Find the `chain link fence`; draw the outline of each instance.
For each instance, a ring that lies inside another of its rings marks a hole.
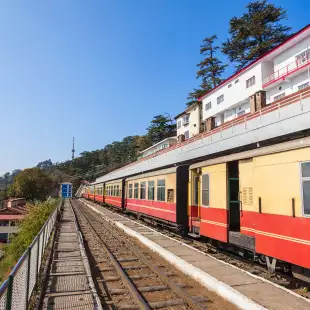
[[[22,256],[17,263],[7,279],[0,288],[0,310],[23,310],[28,309],[28,303],[35,286],[41,266],[44,252],[57,219],[57,215],[61,205],[61,203],[53,212],[45,223],[42,228],[29,247]]]

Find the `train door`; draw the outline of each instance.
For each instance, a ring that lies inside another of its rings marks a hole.
[[[240,212],[239,189],[239,166],[238,161],[234,161],[227,164],[228,174],[227,173],[228,178],[227,183],[228,181],[228,197],[229,219],[229,227],[230,231],[235,231],[239,232],[240,230]]]

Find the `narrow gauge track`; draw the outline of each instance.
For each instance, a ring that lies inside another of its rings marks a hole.
[[[86,241],[89,249],[93,256],[94,264],[98,269],[94,271],[96,274],[97,287],[101,293],[102,303],[107,309],[175,309],[193,309],[197,310],[208,309],[235,309],[237,308],[209,291],[194,281],[182,275],[169,264],[154,253],[138,246],[136,242],[120,230],[94,214],[91,210],[84,206],[81,202],[74,200],[72,205],[82,232]]]
[[[261,277],[280,286],[281,286],[308,299],[310,298],[309,283],[306,282],[292,276],[277,269],[275,274],[271,274],[267,269],[267,267],[252,260],[238,255],[234,253],[218,248],[213,245],[202,240],[196,240],[190,237],[183,237],[166,228],[159,225],[154,225],[148,222],[138,218],[130,214],[119,212],[119,210],[108,206],[103,206],[112,212],[119,214],[130,219],[131,220],[151,228],[166,236],[193,247],[202,252],[226,263],[228,263],[250,273]]]

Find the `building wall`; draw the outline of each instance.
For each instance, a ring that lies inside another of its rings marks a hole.
[[[200,109],[199,105],[196,105],[193,109],[189,111],[185,114],[189,114],[189,123],[185,125],[183,125],[183,117],[184,115],[178,118],[176,124],[177,122],[177,136],[182,135],[180,134],[185,134],[186,131],[189,131],[189,138],[190,138],[200,133]],[[180,122],[181,120],[181,126],[182,127],[178,128],[178,122]]]
[[[203,99],[203,121],[210,117],[223,112],[228,109],[241,105],[245,100],[247,101],[250,96],[256,92],[262,89],[262,65],[263,64],[259,63],[245,71],[241,73],[234,79],[213,92],[209,95]],[[255,84],[246,89],[246,81],[255,75]],[[223,94],[224,96],[224,101],[217,105],[217,97]],[[211,109],[206,111],[205,108],[206,104],[211,101]],[[235,83],[237,79],[240,82]],[[231,88],[227,86],[231,84]]]

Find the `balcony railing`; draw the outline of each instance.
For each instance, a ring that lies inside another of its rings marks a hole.
[[[266,87],[274,82],[287,76],[302,68],[303,68],[310,64],[310,53],[307,53],[304,58],[300,59],[297,60],[283,67],[271,74],[264,78],[262,82],[263,86],[263,88]]]

